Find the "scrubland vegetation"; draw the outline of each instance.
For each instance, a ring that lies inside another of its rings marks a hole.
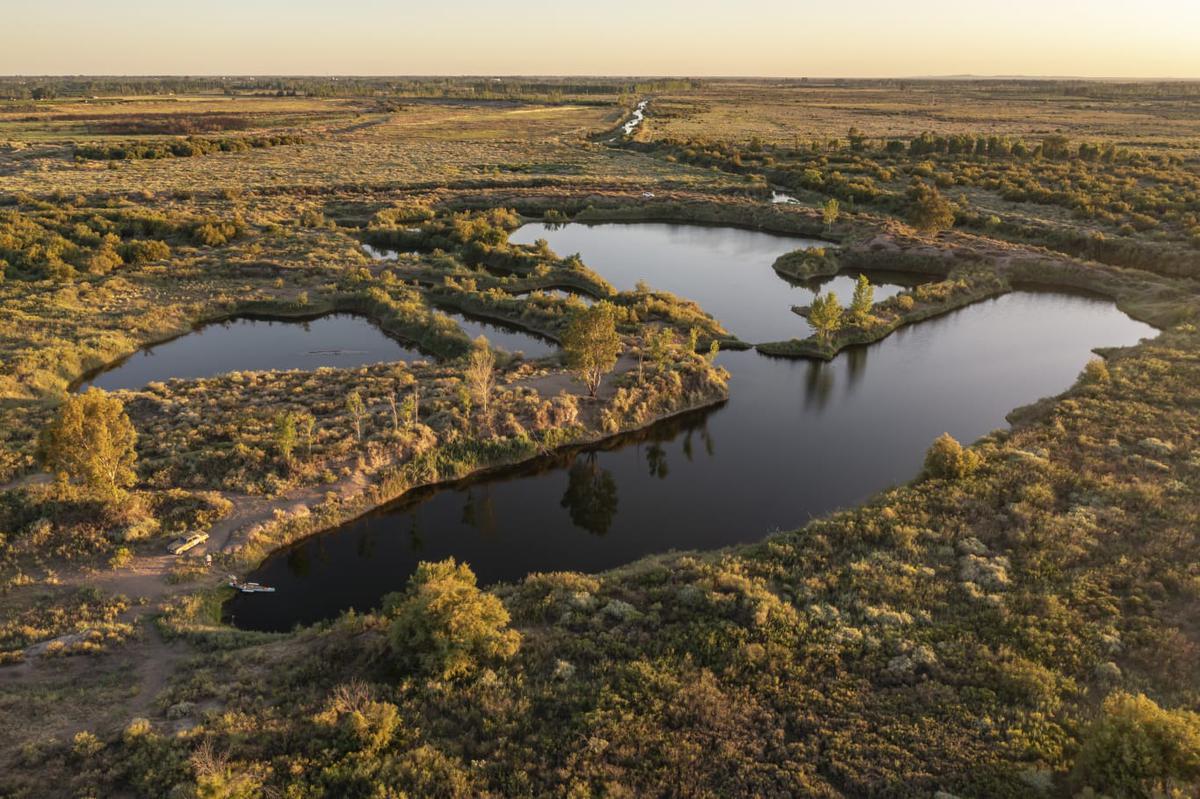
[[[0,795],[13,796],[640,796],[1185,797],[1200,791],[1198,480],[1200,126],[1192,84],[817,83],[399,80],[242,79],[234,82],[65,78],[0,88],[0,226]],[[619,293],[577,255],[509,243],[509,232],[528,219],[724,224],[828,239],[829,247],[781,257],[775,269],[795,281],[878,266],[923,274],[928,282],[876,303],[868,279],[848,298],[823,294],[806,310],[813,338],[758,345],[763,352],[820,359],[1024,283],[1095,291],[1165,332],[1131,349],[1101,353],[1066,394],[1013,411],[1012,426],[973,443],[937,438],[914,479],[853,508],[727,551],[661,554],[604,574],[535,573],[514,584],[479,587],[470,563],[427,563],[377,609],[280,635],[239,631],[220,620],[226,574],[243,575],[272,550],[423,487],[600,440],[736,393],[712,355],[745,344],[697,304],[645,286]],[[427,358],[348,369],[232,373],[117,392],[71,392],[88,373],[197,325],[253,312],[301,319],[335,311],[359,313]],[[559,353],[530,360],[470,339],[446,311],[481,315],[558,342]],[[636,101],[649,98],[646,121],[628,137],[610,138]],[[167,541],[201,531],[209,540],[179,559],[163,554]],[[362,244],[399,251],[386,260],[369,257]]]

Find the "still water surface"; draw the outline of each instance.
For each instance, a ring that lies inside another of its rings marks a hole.
[[[306,319],[290,319],[242,317],[201,326],[188,334],[144,349],[97,372],[79,383],[78,391],[94,386],[110,391],[141,388],[151,382],[174,378],[197,379],[238,371],[289,370],[312,370],[323,366],[347,368],[386,362],[420,360],[432,357],[411,346],[390,337],[363,316],[337,313]],[[483,319],[446,311],[470,338],[485,335],[493,346],[533,358],[557,352],[556,344],[540,337]]]
[[[349,367],[422,357],[416,349],[402,345],[362,317],[348,314],[330,314],[316,318],[286,321],[246,317],[205,325],[183,336],[146,348],[104,369],[82,383],[81,390],[93,385],[106,390],[137,389],[151,382],[175,378],[196,379],[237,371],[304,369],[309,370],[324,366]]]
[[[559,255],[581,253],[588,266],[602,275],[620,291],[632,290],[643,280],[651,289],[664,290],[694,301],[720,321],[733,334],[750,343],[807,337],[811,332],[806,321],[791,310],[793,305],[810,305],[816,290],[835,292],[845,305],[850,301],[859,272],[850,272],[818,281],[799,283],[784,279],[771,268],[777,257],[793,250],[827,246],[828,242],[729,228],[667,224],[540,225],[526,224],[512,234],[509,241],[526,245],[545,238]],[[876,285],[874,298],[878,302],[922,280],[911,275],[892,272],[872,272],[867,274]]]
[[[872,346],[847,351],[830,363],[770,359],[751,352],[722,352],[718,361],[731,372],[731,399],[721,407],[688,415],[602,447],[564,454],[525,467],[418,494],[274,554],[249,578],[278,587],[277,594],[236,596],[225,609],[238,626],[274,631],[376,606],[384,593],[401,589],[418,562],[453,557],[469,562],[483,584],[519,579],[529,572],[556,570],[600,571],[652,553],[678,549],[708,549],[761,539],[772,530],[795,528],[813,516],[862,501],[882,488],[908,480],[918,471],[926,447],[943,430],[966,442],[1003,425],[1008,410],[1069,387],[1095,347],[1129,345],[1155,331],[1119,312],[1107,301],[1067,294],[1017,292],[908,328]],[[654,225],[545,228],[519,230],[522,239],[547,238],[558,253],[581,252],[587,264],[621,287],[641,279],[699,301],[746,340],[780,339],[774,310],[807,301],[769,268],[774,257],[804,242],[741,230]],[[728,281],[718,272],[719,264],[741,279]],[[621,243],[625,236],[635,236],[637,248]]]

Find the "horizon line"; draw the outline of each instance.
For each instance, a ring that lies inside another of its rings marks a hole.
[[[508,79],[547,78],[564,79],[737,80],[797,80],[820,81],[915,80],[935,81],[940,80],[1027,80],[1042,81],[1071,80],[1088,82],[1125,81],[1200,82],[1200,75],[1192,77],[1174,76],[996,74],[953,73],[928,75],[858,75],[854,76],[743,74],[528,73],[325,73],[275,72],[175,73],[116,73],[63,72],[59,73],[12,73],[0,75],[0,80],[58,78],[226,79],[242,78],[375,79],[475,78]]]

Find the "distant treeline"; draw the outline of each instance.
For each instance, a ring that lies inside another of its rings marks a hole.
[[[77,145],[74,150],[75,159],[98,160],[122,160],[155,159],[198,156],[218,152],[240,152],[283,145],[305,143],[305,137],[297,135],[262,136],[225,138],[212,138],[190,137],[186,139],[151,141],[133,141],[101,144]]]
[[[947,92],[968,91],[993,95],[1019,94],[1027,97],[1031,94],[1053,97],[1114,98],[1143,97],[1161,100],[1195,98],[1200,96],[1200,81],[1171,80],[1121,81],[1107,81],[1061,78],[1011,78],[959,77],[953,78],[918,78],[912,79],[890,78],[867,79],[833,78],[748,79],[740,82],[756,83],[795,88],[825,89],[833,87],[848,88],[870,88],[896,90],[919,90],[927,92],[943,91]],[[718,79],[708,83],[721,83]]]
[[[352,97],[403,96],[441,98],[514,99],[578,96],[636,94],[697,88],[702,81],[686,79],[645,80],[602,78],[465,78],[303,77],[223,77],[193,78],[185,77],[139,78],[117,77],[0,77],[0,98],[15,100],[41,100],[62,97],[85,97],[211,93],[285,96]]]

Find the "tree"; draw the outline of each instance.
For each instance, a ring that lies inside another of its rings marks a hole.
[[[853,322],[858,325],[863,325],[869,317],[874,304],[874,289],[869,279],[865,274],[861,274],[857,280],[849,311],[850,316]]]
[[[415,385],[413,389],[405,398],[401,406],[402,422],[407,430],[415,426],[419,418],[419,395],[417,387]]]
[[[489,418],[489,404],[495,385],[495,357],[487,339],[481,335],[475,341],[464,371],[464,378],[474,403],[479,409],[486,425]]]
[[[1094,385],[1102,385],[1111,382],[1111,375],[1106,362],[1101,358],[1092,358],[1085,366],[1083,373],[1085,382]]]
[[[675,332],[673,328],[663,326],[655,329],[650,329],[646,334],[648,348],[651,360],[657,369],[661,371],[666,369],[670,364],[672,356],[678,345]]]
[[[460,564],[452,558],[440,562],[419,564],[404,593],[392,595],[385,600],[385,608],[393,617],[389,635],[392,651],[406,664],[420,669],[440,679],[452,679],[470,674],[486,661],[507,659],[517,653],[521,640],[519,632],[508,628],[510,616],[499,598],[478,589],[475,575],[466,563]]]
[[[951,228],[954,223],[954,211],[951,205],[934,186],[919,181],[909,190],[910,206],[910,217],[913,224],[920,231],[932,234]]]
[[[292,457],[297,441],[297,416],[290,412],[280,412],[275,416],[273,426],[273,440],[277,451],[285,464],[290,465],[292,461]]]
[[[301,413],[295,414],[296,425],[303,437],[306,449],[306,454],[311,457],[312,451],[312,445],[315,437],[316,419],[311,413]]]
[[[398,434],[400,431],[400,423],[398,409],[395,394],[389,392],[386,397],[392,421],[393,432]]]
[[[1166,710],[1145,696],[1116,692],[1105,698],[1100,716],[1086,733],[1076,762],[1075,778],[1081,785],[1115,797],[1135,797],[1196,795],[1193,791],[1200,786],[1200,714],[1184,710]]]
[[[1046,158],[1056,160],[1064,160],[1070,157],[1070,143],[1068,138],[1061,134],[1051,134],[1043,138],[1042,143],[1042,155]]]
[[[808,314],[808,321],[817,332],[822,341],[827,343],[830,336],[838,331],[842,325],[843,310],[834,292],[829,292],[826,296],[817,295],[814,299]]]
[[[352,419],[355,426],[356,437],[361,443],[362,437],[362,421],[366,413],[366,408],[360,394],[357,390],[353,390],[346,396],[346,408]]]
[[[840,202],[835,198],[831,198],[823,205],[822,213],[824,224],[826,228],[830,228],[838,221],[840,214]]]
[[[136,433],[121,401],[94,387],[84,393],[70,396],[59,408],[53,420],[41,433],[38,452],[43,467],[54,474],[62,484],[76,483],[100,499],[109,500],[120,499],[136,480]]]
[[[952,480],[964,478],[975,472],[981,463],[981,458],[977,453],[963,448],[959,442],[948,433],[944,433],[936,439],[927,452],[924,464],[924,472],[927,477]]]
[[[614,307],[606,302],[601,302],[576,314],[569,323],[562,342],[569,368],[576,372],[588,389],[589,395],[594,397],[604,375],[614,368],[621,351],[622,341],[616,330],[616,316]]]

